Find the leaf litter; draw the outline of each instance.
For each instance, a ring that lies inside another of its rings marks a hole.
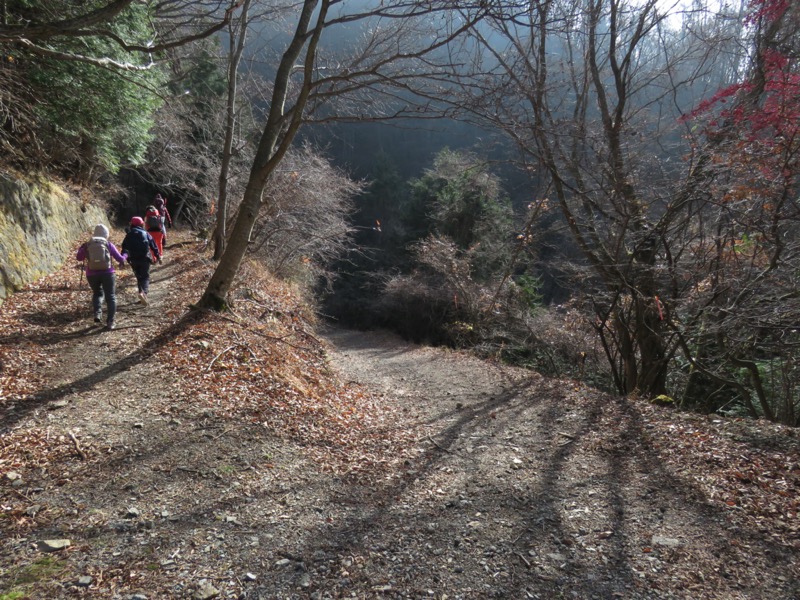
[[[797,598],[800,455],[795,431],[772,424],[681,413],[633,399],[612,398],[574,381],[558,381],[454,352],[412,346],[386,333],[326,330],[292,287],[250,262],[239,275],[231,314],[190,311],[214,265],[202,243],[176,231],[164,265],[154,268],[150,306],[137,305],[133,275],[126,269],[118,274],[119,330],[105,333],[91,323],[86,279],[69,265],[14,294],[0,309],[0,465],[1,589],[35,598],[413,598]],[[70,540],[70,545],[44,555],[41,541]]]

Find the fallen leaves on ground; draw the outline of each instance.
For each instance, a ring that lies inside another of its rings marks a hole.
[[[121,328],[111,344],[124,344],[140,351],[151,339],[167,334],[163,342],[147,350],[159,365],[180,383],[181,403],[165,400],[164,413],[175,413],[194,407],[212,412],[220,420],[257,422],[276,435],[291,437],[302,444],[310,457],[323,468],[341,474],[378,476],[405,459],[416,433],[396,427],[396,419],[380,398],[351,383],[342,382],[328,369],[324,346],[313,333],[315,319],[312,309],[298,301],[299,295],[289,284],[278,280],[254,262],[245,265],[239,275],[231,312],[188,311],[190,305],[199,298],[214,266],[200,242],[188,246],[170,251],[169,260],[180,264],[181,270],[170,284],[170,297],[162,318],[146,335],[130,336]],[[60,325],[84,318],[91,295],[79,270],[69,260],[61,270],[34,283],[10,298],[0,312],[0,385],[0,401],[8,405],[31,400],[52,384],[41,377],[49,359],[48,345],[70,344],[72,337],[53,335]],[[118,268],[118,288],[130,284],[131,272]]]
[[[92,324],[85,278],[69,264],[13,295],[0,309],[0,496],[7,579],[22,582],[41,557],[30,543],[35,535],[71,531],[84,540],[65,552],[73,573],[93,577],[91,593],[109,599],[138,588],[156,590],[160,597],[185,597],[190,587],[207,579],[228,583],[224,597],[238,597],[248,586],[229,564],[234,551],[241,569],[257,551],[271,577],[282,577],[274,558],[287,552],[325,555],[316,562],[301,556],[320,589],[333,590],[330,597],[389,597],[388,579],[415,597],[426,595],[415,588],[427,568],[464,596],[503,579],[525,582],[544,596],[557,589],[614,591],[611,597],[722,597],[738,583],[756,585],[775,556],[759,556],[764,541],[796,554],[800,550],[797,519],[800,458],[795,430],[769,423],[682,413],[634,399],[612,398],[574,381],[556,381],[499,366],[479,370],[473,362],[451,397],[446,369],[468,360],[453,353],[437,369],[439,389],[418,389],[395,374],[386,381],[406,388],[390,398],[337,376],[316,333],[314,313],[290,284],[277,280],[256,264],[246,263],[232,292],[233,310],[222,314],[192,309],[214,267],[204,243],[176,234],[167,265],[153,271],[160,298],[145,310],[135,304],[135,285],[129,269],[119,270],[118,285],[127,307],[117,331],[102,333]],[[737,549],[729,554],[688,539],[685,547],[672,547],[672,537],[695,525],[715,527],[716,538]],[[257,526],[271,532],[290,519],[298,522],[280,532],[306,542],[296,548],[278,535],[255,550],[243,543]],[[694,514],[690,523],[673,516],[662,532],[650,512],[651,496],[659,499],[652,512],[711,506],[711,515]],[[147,491],[135,496],[150,520],[119,517],[138,477],[148,482]],[[412,370],[443,353],[414,348]],[[332,474],[322,495],[308,491],[321,472]],[[151,418],[140,424],[135,395],[143,393]],[[777,573],[772,589],[788,589],[794,581]],[[80,431],[86,419],[98,417],[93,437]],[[283,590],[307,590],[286,573]],[[364,513],[371,527],[361,538],[356,526]],[[88,539],[116,544],[110,556]],[[69,398],[75,402],[60,414],[52,405]],[[96,360],[88,350],[110,351],[104,360]],[[102,509],[88,496],[104,491]],[[172,430],[193,438],[183,447]],[[503,380],[477,387],[477,378]],[[71,582],[73,595],[89,593]],[[307,460],[294,460],[299,445]],[[347,557],[329,548],[347,548]],[[223,541],[224,527],[235,532]],[[47,573],[39,584],[52,585]]]

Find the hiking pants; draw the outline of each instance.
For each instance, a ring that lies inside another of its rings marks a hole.
[[[143,292],[146,294],[149,292],[150,272],[150,268],[151,264],[148,258],[143,260],[135,260],[129,261],[132,267],[137,280],[138,291]]]
[[[160,256],[163,256],[163,243],[165,239],[165,235],[159,230],[153,231],[148,231],[156,244]]]
[[[110,323],[114,321],[116,310],[115,277],[115,273],[106,273],[87,275],[87,280],[93,292],[92,303],[94,314],[97,315],[102,312],[102,303],[104,299],[107,305],[107,322]]]

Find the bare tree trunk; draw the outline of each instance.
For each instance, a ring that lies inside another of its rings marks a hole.
[[[248,15],[250,0],[244,0],[238,26],[238,37],[234,36],[235,30],[233,21],[229,27],[230,56],[227,76],[228,80],[225,133],[220,169],[216,224],[214,235],[214,259],[219,261],[225,249],[227,232],[228,178],[232,154],[234,131],[236,123],[236,109],[238,74],[238,70],[245,45],[248,24]]]
[[[614,321],[614,325],[616,332],[616,339],[622,365],[622,388],[621,393],[628,394],[635,390],[639,372],[633,333],[630,329],[629,323],[629,319],[622,314],[622,309],[615,312]]]
[[[219,311],[227,310],[229,308],[227,296],[248,246],[251,233],[261,207],[263,186],[251,180],[246,189],[240,209],[239,217],[234,224],[229,241],[219,263],[199,304],[203,307]]]
[[[298,5],[300,13],[295,31],[282,57],[274,78],[267,122],[262,133],[237,219],[219,263],[198,306],[211,308],[226,308],[228,293],[246,252],[251,234],[263,202],[262,195],[274,172],[288,151],[305,117],[313,89],[316,107],[334,98],[350,94],[360,102],[364,91],[374,89],[394,103],[398,98],[398,90],[408,90],[409,73],[440,76],[445,63],[452,67],[450,54],[437,52],[445,48],[446,44],[469,30],[487,11],[483,2],[459,5],[457,13],[450,2],[436,0],[424,3],[397,1],[382,2],[366,8],[364,12],[350,12],[344,9],[328,21],[327,14],[333,0],[305,0]],[[362,46],[343,66],[332,60],[318,69],[316,63],[319,40],[325,27],[346,26],[357,21],[370,22],[368,35],[356,45]],[[387,118],[396,118],[412,112],[404,98],[405,108],[389,111]],[[438,27],[439,20],[429,18],[433,13],[448,21],[448,27]],[[429,96],[421,94],[418,102],[427,104]],[[370,100],[365,111],[375,111],[375,106]]]
[[[224,311],[228,306],[227,296],[247,250],[251,234],[261,208],[263,192],[272,173],[288,150],[299,128],[311,86],[313,67],[317,46],[325,21],[330,0],[323,0],[316,18],[316,24],[309,38],[309,26],[319,0],[305,0],[294,36],[282,58],[276,75],[268,121],[262,134],[238,215],[225,250],[204,294],[198,303],[200,307]],[[285,109],[291,75],[296,66],[296,61],[306,46],[303,74],[303,84],[293,108],[287,113]]]
[[[654,305],[656,301],[654,297],[647,297],[638,299],[636,316],[638,333],[637,338],[639,349],[641,366],[636,388],[649,397],[665,394],[668,363],[666,355],[661,322],[658,310]]]

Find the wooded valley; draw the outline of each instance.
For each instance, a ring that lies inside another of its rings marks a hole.
[[[800,154],[800,2],[777,0],[0,0],[0,600],[72,599],[387,600],[585,599],[590,600],[797,600],[800,596]],[[146,208],[165,197],[174,227]],[[131,234],[145,245],[142,261],[132,259]]]

